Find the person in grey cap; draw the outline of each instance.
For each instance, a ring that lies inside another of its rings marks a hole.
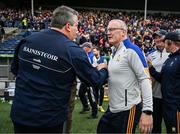
[[[159,37],[159,39],[164,38],[167,33],[167,31],[162,29],[159,30],[152,34],[154,35],[152,35],[153,39],[155,39],[157,37]]]
[[[165,37],[164,39],[166,51],[172,53],[168,56],[170,57],[164,62],[161,72],[157,72],[157,70],[152,66],[149,68],[151,76],[153,76],[157,81],[161,83],[162,96],[163,102],[162,100],[163,111],[163,115],[167,131],[167,133],[180,133],[180,33],[176,32],[169,32]]]
[[[90,119],[97,118],[97,111],[98,113],[96,98],[95,100],[96,96],[95,88],[91,86],[88,86],[86,83],[82,82],[81,83],[79,90],[79,97],[81,101],[83,107],[81,111],[80,110],[80,114],[83,114],[90,110],[88,102],[88,100],[89,98],[89,100],[91,108],[91,115],[87,118]],[[96,67],[97,63],[96,65],[93,63],[96,63],[94,55],[92,49],[92,43],[90,42],[86,42],[81,45],[81,46],[84,50],[86,53],[90,63],[92,64],[92,66]],[[88,97],[88,99],[87,99],[86,94],[87,92]]]
[[[85,42],[81,45],[79,46],[83,48],[86,47],[92,48],[93,47],[91,42]]]
[[[152,35],[155,45],[156,49],[151,51],[147,56],[148,57],[146,58],[152,62],[155,69],[159,72],[161,71],[163,64],[166,60],[168,57],[169,53],[166,52],[165,48],[165,44],[163,40],[165,36],[168,33],[164,30],[158,30]],[[160,83],[152,78],[153,99],[153,126],[152,133],[161,133],[162,127],[161,127],[163,116],[162,111],[162,100],[161,85]]]
[[[92,49],[93,47],[91,42],[85,42],[81,45],[79,46],[82,48],[83,48],[87,55],[90,63],[93,64],[93,59],[94,55],[92,51]]]

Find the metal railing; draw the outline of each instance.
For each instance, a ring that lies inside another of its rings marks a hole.
[[[14,77],[12,73],[10,71],[10,67],[12,66],[8,65],[0,65],[0,79],[6,79],[10,80],[14,79]]]

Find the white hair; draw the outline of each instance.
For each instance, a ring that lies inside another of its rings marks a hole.
[[[114,20],[110,20],[113,21],[118,22],[120,27],[121,28],[126,31],[128,30],[127,26],[125,22],[119,19],[112,19]]]

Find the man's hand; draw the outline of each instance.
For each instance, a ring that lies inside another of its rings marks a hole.
[[[149,66],[149,68],[153,66],[152,61],[148,59],[147,58],[147,62]]]
[[[144,113],[142,113],[140,118],[139,125],[140,132],[144,134],[149,133],[150,133],[153,127],[153,120],[152,115],[148,115]]]
[[[102,63],[97,65],[97,69],[99,70],[103,68],[107,68],[107,64],[106,63]]]

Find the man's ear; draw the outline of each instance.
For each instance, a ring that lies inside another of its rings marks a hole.
[[[65,26],[65,29],[70,32],[70,26],[71,26],[69,22],[67,22]]]
[[[169,41],[168,39],[167,44],[169,47],[172,43],[172,41],[170,40]]]
[[[127,33],[124,29],[122,32],[123,32],[123,38],[127,37]]]

